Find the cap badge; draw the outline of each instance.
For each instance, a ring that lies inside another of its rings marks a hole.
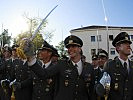
[[[73,43],[73,40],[69,40],[69,44]]]
[[[128,37],[125,37],[126,40],[128,40]]]

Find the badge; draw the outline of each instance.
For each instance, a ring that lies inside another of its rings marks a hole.
[[[115,83],[114,89],[117,90],[118,90],[118,83]]]
[[[68,80],[65,80],[65,84],[64,82],[65,86],[68,86],[69,82]]]
[[[128,37],[125,37],[126,40],[128,40]]]
[[[73,43],[73,40],[69,40],[69,44]]]
[[[53,80],[50,78],[51,79],[47,79],[47,83],[50,84],[51,84]]]
[[[45,91],[48,92],[49,90],[49,88],[46,88]]]

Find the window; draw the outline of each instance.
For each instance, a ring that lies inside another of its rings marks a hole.
[[[91,36],[91,42],[95,42],[95,36]]]
[[[131,39],[132,42],[133,40],[133,35],[130,35]]]
[[[96,53],[96,49],[91,49],[91,55],[95,55]]]
[[[98,35],[97,37],[97,41],[102,41],[101,36],[102,35]]]
[[[112,41],[113,41],[113,35],[109,35],[109,40]]]
[[[115,48],[111,48],[110,50],[110,54],[113,55],[115,55]]]

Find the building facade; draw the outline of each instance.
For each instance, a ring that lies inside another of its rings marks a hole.
[[[81,38],[82,39],[84,44],[82,48],[83,49],[83,53],[86,57],[86,60],[89,62],[91,62],[91,58],[93,54],[97,54],[98,50],[103,49],[107,51],[109,55],[110,60],[111,59],[115,59],[113,58],[118,55],[116,51],[115,52],[115,48],[112,46],[112,42],[114,38],[118,33],[123,32],[127,32],[130,36],[132,42],[133,40],[133,27],[123,27],[107,26],[89,26],[80,28],[74,29],[73,29],[69,32],[73,35],[75,35]],[[133,44],[131,44],[131,47],[133,47]]]

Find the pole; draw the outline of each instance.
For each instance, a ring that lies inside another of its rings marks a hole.
[[[107,38],[107,47],[108,57],[109,55],[109,41],[108,28],[108,23],[107,25],[108,21],[106,14],[104,3],[104,1],[102,0],[102,4],[104,13],[104,19],[106,24],[106,28]]]

